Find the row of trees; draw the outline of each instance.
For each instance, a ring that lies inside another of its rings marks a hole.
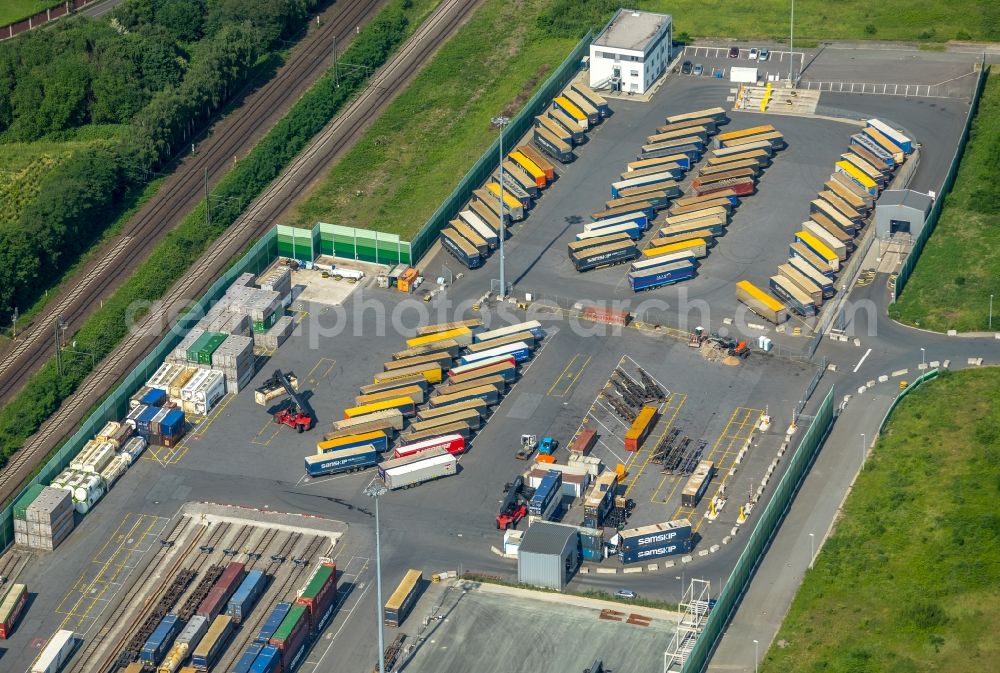
[[[32,139],[79,125],[104,121],[126,123],[115,142],[79,151],[42,179],[39,196],[24,208],[16,222],[0,228],[0,317],[6,321],[14,306],[27,307],[104,232],[120,211],[123,196],[140,187],[194,137],[242,85],[262,55],[300,27],[316,0],[129,0],[116,9],[111,24],[79,17],[51,31],[40,31],[0,44],[0,140]],[[188,45],[180,41],[181,35],[201,39]],[[191,30],[183,34],[180,23]]]
[[[344,61],[367,66],[341,75],[338,88],[329,73],[298,101],[292,109],[212,191],[213,215],[210,228],[205,226],[204,214],[200,206],[163,240],[129,280],[108,299],[75,336],[78,351],[92,353],[100,360],[114,349],[128,331],[127,317],[134,304],[154,301],[162,297],[198,256],[241,215],[242,204],[249,204],[364,85],[369,73],[380,67],[406,37],[408,24],[403,8],[408,6],[410,0],[396,0],[361,32],[344,55]],[[91,371],[90,357],[65,357],[62,377],[56,374],[54,362],[50,362],[30,380],[20,394],[0,409],[0,468],[77,387]],[[4,245],[0,241],[0,255]]]

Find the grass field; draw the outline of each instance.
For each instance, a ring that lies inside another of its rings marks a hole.
[[[986,331],[988,327],[990,294],[995,296],[997,314],[993,328],[1000,327],[1000,188],[997,184],[995,174],[1000,158],[1000,75],[994,74],[988,78],[953,191],[947,196],[941,218],[930,238],[899,300],[889,308],[891,317],[906,323],[932,330]]]
[[[394,233],[408,239],[417,231],[496,136],[489,119],[503,111],[506,115],[517,111],[551,69],[558,65],[578,40],[544,37],[534,27],[534,17],[549,3],[545,0],[523,0],[519,2],[487,0],[455,37],[448,42],[408,88],[375,123],[358,144],[332,170],[314,192],[295,209],[290,224],[310,226],[318,220]]]
[[[762,673],[864,673],[882,671],[889,673],[978,673],[997,670],[1000,648],[995,628],[1000,618],[1000,518],[996,504],[1000,488],[1000,369],[983,369],[947,374],[915,391],[900,404],[848,498],[837,526],[806,578],[761,668]]]
[[[0,26],[4,26],[24,19],[50,7],[60,4],[60,0],[3,0],[0,4]]]

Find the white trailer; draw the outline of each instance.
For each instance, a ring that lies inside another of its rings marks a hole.
[[[65,630],[60,630],[55,633],[42,650],[30,669],[31,673],[57,673],[72,653],[76,645],[76,638],[73,631]]]
[[[384,462],[378,467],[378,476],[387,487],[391,490],[411,487],[427,481],[455,474],[457,469],[457,459],[444,448],[438,448]]]

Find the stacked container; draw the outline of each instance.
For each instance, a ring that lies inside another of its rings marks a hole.
[[[203,335],[206,330],[201,327],[199,322],[199,325],[191,329],[172,351],[167,362],[179,364],[188,364],[188,352]]]
[[[277,292],[283,305],[287,306],[291,300],[291,270],[286,267],[279,267],[267,273],[259,281],[259,287],[263,290]]]
[[[14,514],[15,542],[33,549],[52,551],[67,537],[74,527],[74,510],[72,496],[68,490],[38,485],[31,488],[24,496],[15,503]]]
[[[292,316],[284,316],[275,321],[274,325],[265,332],[261,333],[254,332],[254,338],[255,344],[264,348],[273,350],[281,346],[291,334],[294,328],[294,322]]]
[[[266,645],[285,619],[292,605],[287,602],[279,602],[272,610],[264,624],[263,624],[254,641],[256,644]]]
[[[293,670],[303,655],[307,638],[310,632],[309,609],[306,605],[294,604],[289,610],[281,624],[270,639],[269,644],[280,651],[280,657],[282,664],[282,670]],[[263,650],[260,656],[264,656]]]
[[[166,392],[170,382],[183,370],[184,365],[167,362],[165,362],[153,375],[147,382],[148,387],[162,390]]]
[[[310,625],[313,631],[318,631],[323,628],[332,611],[337,591],[337,583],[336,564],[331,561],[321,563],[318,567],[302,592],[296,600],[296,605],[302,605],[308,607]]]
[[[267,584],[267,576],[260,570],[251,570],[230,599],[228,605],[226,613],[231,616],[235,624],[240,624],[253,607],[263,591]]]
[[[116,447],[111,442],[101,442],[91,439],[70,463],[70,468],[77,471],[95,474],[99,474],[117,455]]]
[[[237,393],[247,385],[253,376],[255,363],[254,350],[254,341],[251,337],[232,335],[226,339],[212,355],[212,364],[213,368],[223,372],[227,391]]]
[[[197,367],[185,366],[174,378],[168,385],[167,392],[171,402],[177,404],[181,399],[181,392],[186,385],[199,371]]]
[[[229,600],[245,577],[245,564],[237,562],[232,562],[224,569],[222,574],[199,605],[196,614],[212,619],[227,608]]]
[[[139,661],[154,667],[166,654],[178,632],[181,625],[176,614],[166,614],[144,644],[139,655]]]
[[[129,464],[131,464],[138,460],[147,445],[147,441],[142,436],[136,436],[129,439],[123,447],[119,456],[123,456],[127,459]]]
[[[203,332],[186,351],[187,363],[194,365],[211,365],[211,359],[214,352],[226,339],[228,335],[218,332]]]
[[[167,402],[167,396],[165,390],[145,386],[130,397],[129,408],[132,409],[142,405],[149,406],[161,406]]]
[[[115,421],[109,421],[95,437],[99,441],[112,443],[116,450],[120,449],[132,435],[134,430],[131,426]]]
[[[599,528],[598,529],[582,527],[579,530],[579,535],[582,557],[586,560],[601,562],[604,558],[604,530]]]

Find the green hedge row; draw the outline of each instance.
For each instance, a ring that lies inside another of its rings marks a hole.
[[[329,73],[308,91],[257,145],[248,156],[236,164],[211,193],[212,211],[211,226],[206,226],[203,205],[192,211],[175,230],[169,233],[127,282],[89,318],[76,336],[76,350],[94,354],[98,360],[108,355],[128,332],[128,316],[139,317],[146,311],[129,309],[161,298],[202,252],[235,221],[245,207],[268,186],[305,146],[367,81],[368,75],[359,69],[340,74],[338,88]],[[63,377],[58,376],[54,361],[48,363],[29,380],[22,392],[0,411],[0,468],[77,387],[91,370],[90,356],[66,355]],[[363,29],[343,56],[343,61],[366,66],[370,73],[378,68],[405,39],[409,22],[404,8],[409,7],[409,0],[396,0]]]

